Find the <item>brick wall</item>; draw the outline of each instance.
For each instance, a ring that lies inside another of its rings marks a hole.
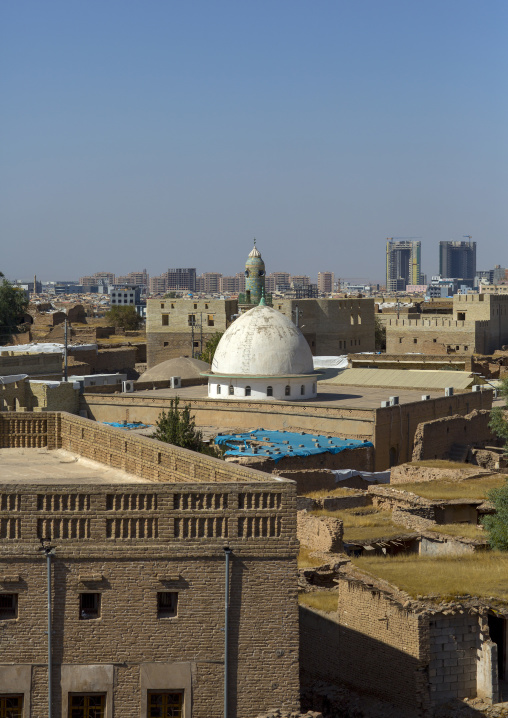
[[[232,548],[230,578],[229,711],[239,718],[249,718],[276,705],[290,712],[298,709],[298,637],[296,583],[296,493],[293,481],[274,480],[258,472],[110,428],[71,415],[48,412],[44,414],[14,413],[0,415],[0,447],[65,449],[113,467],[134,471],[145,483],[99,483],[39,484],[35,480],[0,486],[0,592],[18,594],[18,620],[2,622],[2,663],[31,666],[31,714],[45,716],[47,701],[47,641],[33,639],[46,631],[46,559],[37,549],[40,537],[50,536],[56,552],[52,560],[54,700],[55,715],[66,717],[67,693],[80,685],[93,686],[86,679],[93,665],[100,664],[100,679],[107,686],[110,718],[145,715],[147,681],[162,673],[167,677],[187,674],[189,683],[185,685],[186,717],[219,718],[223,710],[224,646],[224,544]],[[79,593],[98,592],[101,596],[101,620],[80,620]],[[157,618],[157,592],[178,592],[177,617]]]
[[[429,702],[428,690],[423,673],[425,662],[422,650],[422,639],[425,634],[425,622],[418,616],[402,609],[389,601],[378,591],[357,586],[344,580],[339,581],[338,614],[325,614],[300,606],[300,638],[301,678],[303,686],[317,680],[337,685],[343,684],[359,693],[389,702],[405,711],[407,718],[421,717],[428,708]]]
[[[434,420],[420,423],[415,433],[412,457],[413,461],[432,459],[448,459],[453,444],[484,446],[488,443],[497,441],[489,427],[490,415],[490,410],[476,410],[464,416],[455,415]]]
[[[297,512],[297,535],[300,542],[310,549],[317,551],[336,553],[340,553],[343,549],[343,522],[337,518],[322,516],[316,516],[304,510]]]
[[[62,375],[62,355],[59,353],[50,353],[24,354],[7,351],[0,352],[0,376],[4,376],[20,374],[26,374],[34,378],[40,378],[61,379]]]

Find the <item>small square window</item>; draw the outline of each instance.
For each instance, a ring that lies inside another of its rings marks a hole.
[[[0,620],[17,619],[18,598],[18,594],[0,594]]]
[[[169,324],[169,315],[167,314],[163,314],[162,317],[162,326],[168,326]]]
[[[101,598],[101,593],[81,593],[80,595],[79,616],[80,620],[88,620],[100,618]]]
[[[163,346],[165,347],[169,346],[169,342],[163,342]]]
[[[178,592],[157,592],[157,614],[158,618],[164,618],[177,616]]]
[[[164,303],[161,303],[160,308],[163,309],[164,309],[165,306]]]

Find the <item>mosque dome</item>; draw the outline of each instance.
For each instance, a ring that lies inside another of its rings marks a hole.
[[[213,374],[233,376],[248,376],[267,377],[309,375],[314,373],[311,350],[301,331],[285,315],[262,303],[238,317],[226,331],[218,344],[213,360],[211,370]]]

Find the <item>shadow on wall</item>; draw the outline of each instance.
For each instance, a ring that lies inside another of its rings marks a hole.
[[[401,718],[438,718],[441,708],[431,708],[431,691],[427,659],[417,657],[388,643],[395,640],[395,635],[391,635],[388,624],[387,643],[338,623],[338,614],[326,615],[300,605],[300,675],[302,690],[303,708],[321,711],[324,716],[350,715],[349,708],[355,708],[354,715],[372,715],[372,701],[380,701],[393,707],[389,714]],[[460,717],[473,718],[484,714],[451,697],[446,702],[446,711],[442,717],[451,715],[450,706],[460,707]],[[417,644],[422,641],[421,628],[413,620],[408,629],[414,636],[414,651],[417,655],[421,649]],[[386,620],[387,624],[394,617],[387,614],[385,619],[372,615],[369,620],[374,622]],[[358,694],[349,697],[345,688]],[[357,713],[358,701],[363,713]],[[378,626],[371,626],[372,631],[380,630]]]

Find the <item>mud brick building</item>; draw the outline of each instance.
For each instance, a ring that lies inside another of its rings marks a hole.
[[[165,360],[182,356],[193,356],[193,352],[200,353],[208,341],[215,333],[224,332],[233,320],[233,316],[238,312],[237,300],[201,299],[176,299],[160,298],[147,300],[146,328],[147,344],[147,365],[148,369]]]
[[[375,323],[374,300],[369,298],[349,298],[345,299],[275,299],[272,306],[296,323],[296,312],[297,306],[299,313],[298,323],[311,349],[313,355],[319,356],[334,355],[357,352],[370,352],[375,350]]]
[[[475,294],[455,295],[453,299],[453,317],[437,317],[421,319],[403,318],[389,319],[386,324],[386,354],[403,354],[409,352],[440,355],[452,353],[463,354],[490,354],[508,343],[508,295],[491,295],[483,294]]]
[[[70,414],[51,412],[40,414],[8,412],[0,415],[0,706],[10,706],[12,717],[48,715],[47,560],[40,541],[53,547],[51,562],[53,616],[51,626],[52,705],[54,718],[77,718],[93,708],[96,718],[171,716],[190,718],[219,718],[223,713],[225,671],[228,679],[227,699],[230,717],[250,718],[276,705],[293,712],[299,705],[298,660],[298,616],[296,588],[296,484],[143,437],[136,437]],[[230,548],[228,644],[225,648],[226,547]]]

